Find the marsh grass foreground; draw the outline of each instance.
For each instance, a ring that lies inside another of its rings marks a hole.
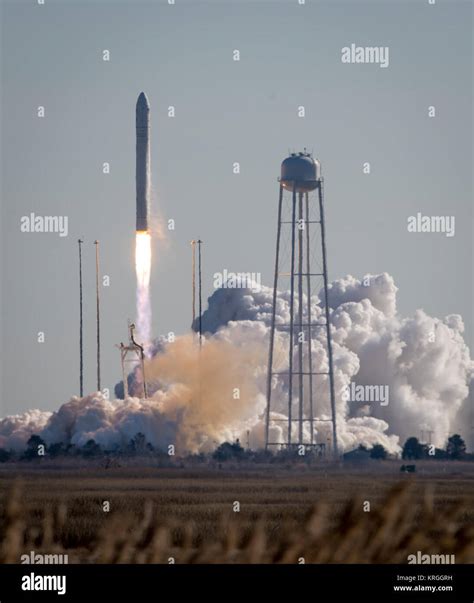
[[[22,555],[31,553],[67,554],[71,563],[302,563],[398,563],[407,563],[408,555],[417,553],[455,555],[456,563],[474,563],[474,481],[469,471],[461,470],[403,479],[397,473],[353,471],[247,471],[236,472],[169,470],[136,467],[116,469],[104,475],[100,468],[85,468],[74,471],[59,470],[26,472],[20,477],[3,471],[0,478],[0,563],[20,563]],[[109,502],[110,511],[104,513],[104,502]]]

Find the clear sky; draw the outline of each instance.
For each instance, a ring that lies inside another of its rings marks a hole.
[[[102,386],[112,388],[120,377],[119,351],[113,345],[126,340],[127,319],[135,315],[134,235],[135,221],[135,101],[143,89],[151,103],[153,204],[155,221],[175,219],[175,229],[153,243],[152,301],[154,334],[186,332],[191,322],[191,238],[203,238],[204,296],[212,294],[213,273],[220,270],[261,272],[263,283],[271,284],[274,253],[279,166],[289,150],[309,149],[323,162],[330,278],[388,271],[399,286],[399,311],[406,315],[420,308],[437,317],[459,312],[466,323],[468,343],[472,344],[472,3],[460,0],[375,0],[307,0],[303,6],[296,0],[177,0],[173,6],[166,0],[47,0],[41,6],[34,0],[2,0],[1,92],[2,388],[0,416],[34,407],[53,410],[78,392],[78,290],[77,237],[84,236],[85,391],[95,389],[95,308],[94,239],[100,239],[102,273],[110,276],[110,287],[102,287]],[[69,235],[20,233],[20,218],[30,214],[68,216]],[[407,218],[417,214],[455,217],[455,235],[407,233]],[[351,45],[389,47],[389,65],[341,63],[341,48]],[[45,118],[37,117],[37,106],[45,106]],[[110,162],[110,174],[102,174],[103,162]],[[241,174],[233,174],[233,162],[240,162]],[[363,163],[370,162],[371,174],[363,174]],[[37,343],[38,331],[45,332],[45,343]],[[436,117],[428,117],[428,106],[435,106]],[[103,50],[110,50],[110,62],[103,61]],[[305,118],[298,117],[298,106],[305,106]],[[240,50],[240,61],[233,61],[233,50]],[[175,117],[168,117],[168,106],[175,106]]]

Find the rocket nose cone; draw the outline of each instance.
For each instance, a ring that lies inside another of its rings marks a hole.
[[[145,93],[141,92],[138,98],[137,103],[137,109],[150,109],[150,107],[148,99]]]

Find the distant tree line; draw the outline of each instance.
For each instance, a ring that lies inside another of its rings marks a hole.
[[[454,460],[474,460],[474,454],[468,454],[466,450],[466,445],[462,437],[458,434],[454,434],[448,438],[445,449],[438,448],[430,444],[422,443],[415,437],[409,437],[404,444],[402,451],[402,459],[407,460],[435,459]],[[387,459],[390,456],[387,450],[380,444],[375,444],[372,448],[368,448],[362,445],[359,446],[359,450],[367,452],[370,458],[381,460]]]
[[[0,462],[5,462],[11,460],[31,460],[43,457],[57,458],[66,457],[98,458],[109,455],[124,456],[168,456],[165,452],[155,447],[149,442],[147,442],[145,435],[139,432],[124,445],[115,447],[111,449],[104,448],[93,439],[89,439],[84,445],[80,446],[73,444],[65,444],[61,442],[55,443],[48,445],[39,435],[33,434],[29,439],[24,450],[20,452],[0,448]]]
[[[467,460],[474,460],[474,455],[466,453],[466,445],[462,437],[458,434],[454,434],[448,438],[446,446],[444,449],[437,448],[433,445],[419,442],[418,438],[412,437],[407,439],[403,447],[402,458],[406,460],[414,460],[436,458],[434,459]]]
[[[80,447],[73,444],[55,443],[48,445],[40,436],[35,434],[30,437],[24,450],[20,452],[0,448],[0,463],[11,461],[29,461],[44,457],[54,458],[71,457],[89,459],[109,457],[140,457],[169,458],[169,454],[149,443],[143,433],[138,432],[127,444],[109,449],[105,449],[92,438]],[[225,442],[217,446],[213,452],[188,455],[187,460],[199,463],[214,461],[220,463],[231,461],[245,461],[259,463],[278,463],[292,461],[309,462],[313,459],[321,457],[323,453],[319,448],[304,448],[304,454],[299,446],[272,451],[263,449],[253,450],[243,448],[238,438],[235,442]],[[409,437],[403,446],[402,455],[403,460],[437,459],[456,460],[474,460],[474,454],[466,453],[466,445],[459,433],[450,436],[444,449],[437,448],[432,445],[422,443],[415,437]],[[376,444],[371,448],[360,445],[358,450],[367,453],[372,459],[383,460],[390,457],[388,452],[381,444]]]

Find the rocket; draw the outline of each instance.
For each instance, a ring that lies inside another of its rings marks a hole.
[[[136,231],[148,231],[148,217],[150,205],[151,184],[150,167],[150,107],[148,99],[144,92],[141,92],[138,98],[136,106]]]

